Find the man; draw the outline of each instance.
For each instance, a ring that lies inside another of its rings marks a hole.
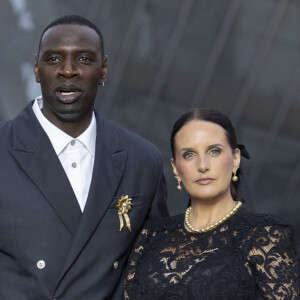
[[[103,85],[107,72],[107,57],[103,55],[103,44],[101,34],[94,24],[79,16],[65,16],[48,25],[42,35],[34,69],[37,82],[41,84],[42,95],[29,104],[14,120],[2,123],[0,129],[0,300],[41,300],[45,299],[80,300],[122,299],[122,280],[126,261],[131,247],[146,218],[167,216],[166,189],[160,153],[154,146],[140,137],[108,122],[94,112],[94,103],[98,87]]]

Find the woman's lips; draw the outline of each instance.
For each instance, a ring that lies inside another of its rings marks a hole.
[[[57,99],[64,104],[71,104],[77,101],[78,98],[80,97],[81,93],[80,91],[57,91],[56,94]]]
[[[203,178],[196,181],[196,183],[200,185],[207,185],[214,181],[214,179],[210,178]]]

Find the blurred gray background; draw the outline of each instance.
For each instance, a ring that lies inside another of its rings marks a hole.
[[[246,204],[259,212],[269,212],[281,216],[294,225],[300,241],[300,127],[298,122],[300,114],[300,0],[103,0],[1,0],[0,23],[1,54],[0,59],[0,120],[12,119],[30,100],[40,94],[39,86],[35,83],[33,73],[34,55],[37,51],[38,41],[43,28],[54,19],[67,14],[79,14],[96,23],[103,33],[106,53],[109,57],[109,72],[105,87],[98,92],[96,108],[103,116],[147,138],[160,148],[164,156],[169,195],[169,207],[172,215],[184,211],[189,197],[183,192],[177,192],[170,165],[169,138],[172,126],[178,116],[194,107],[203,106],[220,110],[230,117],[237,131],[238,141],[246,145],[252,157],[250,161],[242,162],[247,174],[249,199]]]

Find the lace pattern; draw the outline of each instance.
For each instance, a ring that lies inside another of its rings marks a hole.
[[[185,228],[183,222],[184,216],[180,215],[162,220],[158,223],[148,222],[142,230],[129,258],[124,286],[124,299],[212,299],[216,300],[237,299],[299,299],[299,263],[296,253],[293,229],[283,220],[274,216],[253,214],[242,207],[238,212],[224,223],[212,230],[201,234],[188,232]]]

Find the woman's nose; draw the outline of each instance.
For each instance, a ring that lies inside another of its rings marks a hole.
[[[204,173],[209,170],[209,162],[207,157],[205,156],[200,156],[202,157],[198,157],[197,165],[198,169],[199,172]]]

